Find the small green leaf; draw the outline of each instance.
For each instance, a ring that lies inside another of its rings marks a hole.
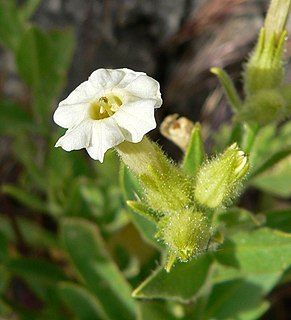
[[[239,111],[241,108],[242,103],[240,98],[231,79],[225,71],[219,68],[211,68],[211,72],[217,76],[222,86],[229,101],[229,102],[232,107],[234,111]]]
[[[102,305],[106,313],[110,319],[123,320],[135,319],[136,307],[131,295],[131,289],[130,287],[108,254],[105,246],[97,228],[92,224],[84,220],[75,218],[62,220],[62,236],[63,242],[69,256],[72,260],[73,264],[88,288],[93,292]]]
[[[82,287],[78,285],[71,283],[65,282],[59,283],[59,293],[62,299],[73,313],[80,319],[84,320],[103,319],[109,319],[99,302],[89,291]]]
[[[201,127],[199,123],[196,123],[192,131],[191,137],[185,156],[183,160],[182,169],[183,167],[184,172],[192,176],[196,176],[195,175],[198,170],[204,159],[204,148],[201,133]]]
[[[242,144],[242,149],[243,149],[245,153],[249,154],[251,151],[253,147],[253,145],[257,137],[257,136],[259,129],[259,125],[255,124],[245,124],[244,129],[245,131],[243,135]]]
[[[162,299],[173,300],[183,302],[190,302],[199,292],[199,291],[203,286],[207,278],[212,260],[210,256],[205,254],[187,263],[178,263],[173,267],[169,273],[164,268],[160,267],[137,288],[133,291],[133,297],[144,299]]]
[[[158,222],[159,220],[159,213],[155,211],[142,202],[140,201],[132,201],[128,200],[127,203],[129,207],[135,211],[148,219],[155,221],[153,222]]]
[[[161,244],[158,242],[154,236],[157,231],[156,225],[144,217],[132,210],[128,210],[128,211],[133,222],[139,231],[143,239],[150,244],[159,250],[161,248]],[[121,166],[120,171],[120,175],[121,187],[122,187],[125,200],[136,200],[142,198],[142,189],[134,175],[125,166]]]

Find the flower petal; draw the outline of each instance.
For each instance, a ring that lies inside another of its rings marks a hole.
[[[92,132],[92,136],[91,145],[86,148],[90,156],[94,159],[103,162],[104,155],[107,150],[119,144],[125,140],[123,133],[118,126],[113,117],[105,118],[106,119],[98,120],[93,122]]]
[[[126,140],[135,143],[141,141],[144,135],[148,132],[156,127],[156,122],[154,116],[154,107],[157,101],[153,99],[147,99],[141,100],[125,104],[112,116],[120,128],[124,135]]]
[[[60,102],[59,106],[69,105],[74,104],[79,104],[88,103],[95,99],[96,96],[102,96],[103,92],[97,92],[95,87],[94,87],[90,81],[85,81],[79,85],[76,89],[71,92],[67,98]]]
[[[97,90],[101,91],[102,90],[110,91],[112,88],[116,86],[121,82],[125,75],[125,72],[121,69],[115,69],[117,70],[109,69],[98,69],[91,74],[88,80],[93,87]]]
[[[70,128],[74,127],[80,123],[84,120],[88,118],[89,106],[91,105],[87,104],[83,104],[81,103],[79,104],[66,104],[68,105],[60,104],[60,105],[56,110],[53,116],[53,119],[55,123],[64,128]]]
[[[65,151],[77,150],[88,147],[90,145],[91,141],[92,131],[92,127],[93,121],[91,120],[87,120],[83,121],[78,125],[72,129],[67,130],[64,136],[61,137],[57,142],[55,146],[58,147],[62,147]]]
[[[156,99],[156,101],[155,108],[159,108],[162,104],[162,101],[160,91],[160,87],[158,82],[152,78],[148,76],[144,75],[139,75],[136,79],[128,84],[124,89],[125,90],[127,94],[132,95],[141,99]]]

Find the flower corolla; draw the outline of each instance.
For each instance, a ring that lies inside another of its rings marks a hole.
[[[103,162],[104,155],[107,150],[125,141],[136,143],[141,141],[145,134],[156,127],[156,122],[154,116],[154,109],[160,107],[162,103],[160,90],[158,82],[144,73],[138,72],[123,68],[124,69],[98,69],[91,74],[88,80],[80,84],[65,100],[61,101],[53,116],[55,123],[64,128],[68,129],[65,134],[56,142],[56,147],[62,147],[65,151],[77,150],[85,148],[91,157],[96,160]]]

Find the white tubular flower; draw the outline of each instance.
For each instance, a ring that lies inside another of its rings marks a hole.
[[[160,107],[162,103],[161,95],[158,82],[152,78],[141,72],[137,72],[127,69],[98,69],[91,74],[88,80],[79,85],[65,100],[61,101],[53,116],[55,123],[64,128],[68,129],[65,134],[56,142],[56,147],[62,147],[65,151],[77,150],[85,148],[91,157],[96,160],[103,162],[104,155],[107,150],[118,145],[125,140],[134,143],[140,142],[145,134],[156,127],[154,115],[154,109]]]

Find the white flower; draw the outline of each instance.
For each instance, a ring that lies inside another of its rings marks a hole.
[[[54,114],[54,121],[60,126],[68,129],[65,134],[56,142],[56,147],[61,146],[65,151],[77,150],[85,148],[91,157],[96,160],[103,162],[103,158],[106,151],[126,140],[135,143],[140,142],[145,134],[156,127],[154,115],[154,109],[161,107],[162,101],[158,82],[152,78],[141,72],[137,72],[127,69],[98,69],[91,74],[88,80],[79,85],[65,100],[61,101]]]

